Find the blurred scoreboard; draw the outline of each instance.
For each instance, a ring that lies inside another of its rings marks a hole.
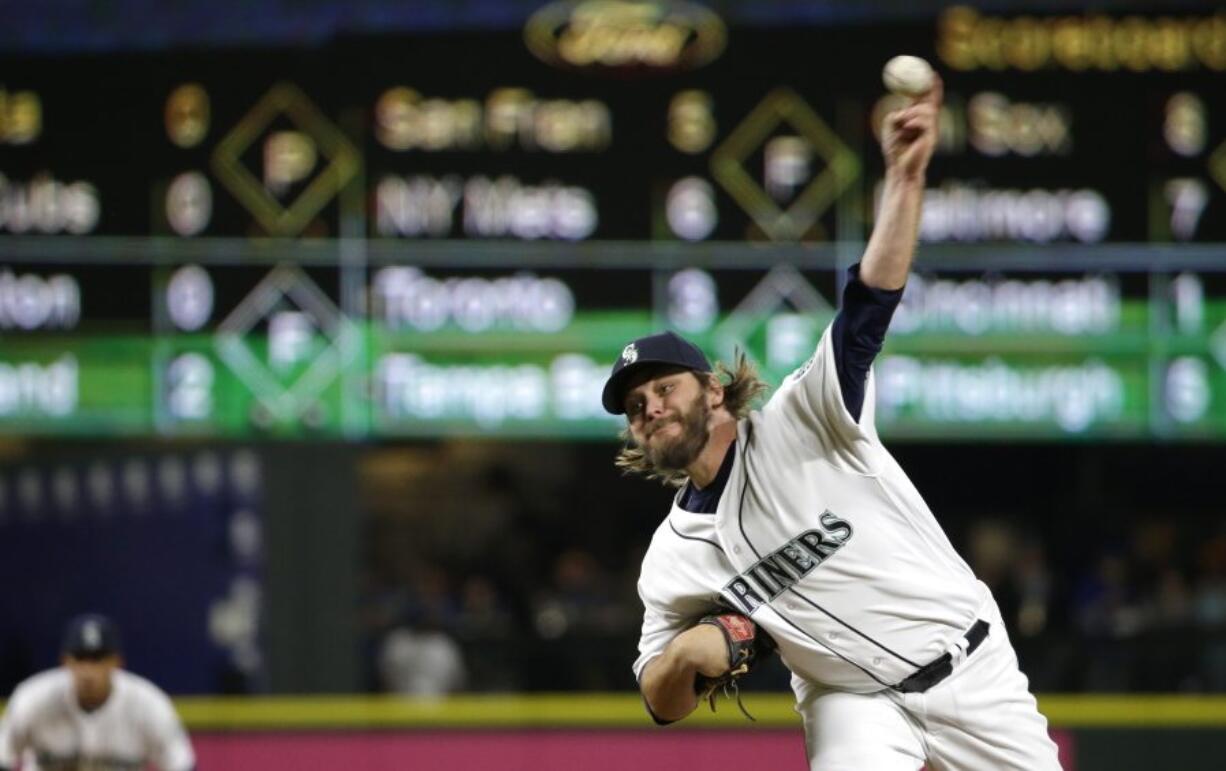
[[[899,103],[880,88],[880,65],[899,51],[934,61],[947,82],[939,145],[929,176],[918,267],[878,368],[881,430],[910,437],[1222,437],[1226,432],[1226,111],[1218,97],[1226,64],[1226,17],[1220,14],[997,16],[960,7],[908,24],[734,29],[696,2],[544,3],[518,30],[339,40],[321,48],[112,54],[0,60],[0,431],[41,434],[384,437],[465,434],[610,437],[618,423],[599,411],[599,384],[627,339],[666,325],[689,334],[720,358],[745,348],[776,382],[805,360],[837,307],[843,269],[857,259],[870,232],[883,168],[875,134],[883,115]]]

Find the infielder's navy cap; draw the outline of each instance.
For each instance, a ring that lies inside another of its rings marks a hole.
[[[613,415],[624,414],[625,410],[623,404],[625,383],[634,373],[647,365],[674,365],[700,372],[711,372],[711,366],[705,355],[693,344],[671,331],[666,331],[637,339],[626,346],[613,366],[612,371],[603,389],[602,403],[606,411]]]
[[[99,614],[85,614],[73,618],[67,625],[60,653],[77,658],[87,658],[100,657],[120,653],[121,645],[118,629],[112,620]]]

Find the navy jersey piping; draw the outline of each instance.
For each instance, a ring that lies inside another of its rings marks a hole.
[[[793,587],[787,589],[809,605],[859,636],[866,641],[876,646],[885,652],[918,669],[921,665],[894,651],[879,641],[867,635],[835,615],[814,601],[802,594]]]
[[[723,549],[718,543],[705,538],[704,538],[682,534],[673,524],[670,517],[668,524],[671,530],[679,537],[683,539],[703,542],[712,546],[723,553]]]
[[[880,678],[867,668],[847,657],[827,644],[817,637],[804,630],[784,614],[776,609],[776,613],[781,619],[798,632],[827,650],[846,663],[851,665],[858,669],[868,676],[878,684],[886,688],[892,687],[891,685]]]
[[[751,481],[748,452],[753,439],[753,424],[747,421],[746,447],[742,452],[741,460],[744,470],[744,482],[738,508],[738,526],[745,541],[757,559],[761,561],[763,557],[745,531],[743,503]],[[911,666],[920,666],[892,650],[887,646],[836,616],[814,601],[796,592],[804,601],[837,623],[896,658]],[[784,614],[775,607],[776,612],[791,624]],[[823,645],[849,663],[853,663],[828,647]],[[855,665],[867,673],[867,669],[857,664]]]

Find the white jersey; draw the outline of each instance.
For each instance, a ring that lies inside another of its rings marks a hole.
[[[34,675],[16,688],[0,722],[0,767],[15,768],[21,759],[22,770],[47,771],[134,771],[151,765],[161,771],[188,771],[195,766],[194,752],[168,696],[148,680],[120,669],[112,673],[112,692],[104,704],[89,713],[79,708],[70,671],[61,668]]]
[[[898,683],[941,654],[973,624],[980,607],[990,596],[955,550],[911,482],[880,442],[874,426],[874,384],[870,373],[859,423],[845,408],[828,327],[812,359],[786,379],[764,407],[738,423],[734,462],[715,514],[691,513],[675,504],[655,534],[645,557],[638,586],[645,612],[635,676],[677,636],[718,603],[749,615],[777,641],[783,661],[800,680],[839,690],[869,693]]]

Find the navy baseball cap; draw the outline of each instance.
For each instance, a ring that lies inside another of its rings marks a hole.
[[[711,366],[705,355],[693,344],[671,331],[666,331],[637,339],[626,346],[615,363],[603,389],[602,404],[608,413],[616,415],[625,413],[623,403],[625,384],[635,372],[648,365],[673,365],[699,372],[711,372]]]
[[[61,648],[61,653],[76,658],[96,658],[120,653],[121,645],[117,627],[108,617],[97,614],[84,614],[71,619],[66,628]]]

